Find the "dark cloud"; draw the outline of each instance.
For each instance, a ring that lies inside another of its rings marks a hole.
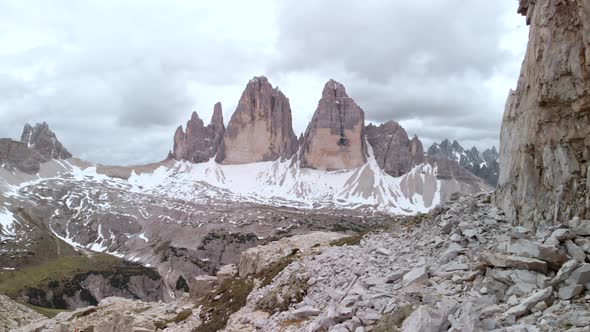
[[[208,2],[182,1],[172,3],[161,1],[33,1],[7,0],[0,3],[0,137],[19,137],[24,122],[47,121],[67,147],[76,155],[92,161],[116,164],[145,163],[162,159],[171,147],[175,127],[186,122],[193,110],[197,110],[202,119],[209,120],[214,102],[222,101],[226,123],[230,118],[244,86],[252,76],[264,74],[290,98],[296,132],[304,130],[317,104],[323,83],[331,77],[342,81],[353,98],[364,108],[367,121],[382,122],[392,119],[402,122],[410,134],[417,133],[427,142],[448,137],[476,144],[491,144],[497,140],[502,109],[508,87],[513,86],[522,56],[522,38],[508,39],[508,47],[500,44],[508,36],[525,34],[525,28],[505,23],[505,17],[513,17],[515,22],[523,21],[515,15],[517,1],[459,0],[380,1],[288,0],[277,2],[266,0],[254,3],[241,1]]]

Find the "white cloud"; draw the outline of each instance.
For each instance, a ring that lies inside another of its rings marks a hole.
[[[398,120],[407,125],[408,131],[432,140],[444,137],[488,145],[496,140],[504,101],[508,88],[515,85],[526,38],[526,28],[516,13],[516,4],[501,5],[484,0],[443,2],[427,0],[405,3],[372,0],[362,4],[356,1],[215,1],[82,1],[29,1],[8,0],[0,2],[0,136],[17,138],[25,122],[47,121],[67,147],[75,154],[92,161],[123,164],[152,162],[163,158],[171,147],[175,127],[186,122],[192,109],[208,121],[214,102],[222,101],[226,123],[251,76],[264,74],[291,99],[295,132],[303,132],[316,107],[324,82],[331,78],[340,80],[365,111],[367,120]]]

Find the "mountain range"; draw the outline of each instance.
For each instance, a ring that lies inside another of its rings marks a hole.
[[[60,284],[57,291],[44,285],[11,290],[37,304],[57,308],[71,308],[94,303],[110,293],[152,300],[174,298],[184,283],[198,275],[213,273],[226,264],[235,263],[243,250],[285,236],[319,230],[359,231],[388,221],[396,216],[427,212],[456,194],[470,194],[493,189],[490,185],[461,165],[464,160],[455,160],[445,155],[425,153],[421,142],[415,135],[411,140],[402,126],[392,121],[379,125],[365,125],[364,112],[347,93],[343,85],[333,80],[326,82],[316,110],[304,134],[298,139],[293,131],[289,99],[262,75],[249,81],[229,122],[225,126],[221,103],[215,104],[212,119],[207,126],[195,111],[184,128],[179,126],[173,136],[173,147],[164,161],[138,166],[108,166],[96,164],[73,157],[45,123],[25,126],[20,140],[0,139],[0,238],[3,242],[0,258],[0,266],[8,271],[38,264],[46,260],[81,259],[75,252],[104,253],[121,260],[119,270],[134,275],[124,292],[107,285],[120,275],[107,272],[92,278],[78,275],[76,285]],[[157,271],[158,279],[152,276],[150,269]],[[142,264],[137,266],[127,266],[128,262]]]
[[[341,83],[327,81],[316,111],[304,134],[297,139],[292,131],[289,99],[263,77],[253,78],[248,84],[233,115],[225,128],[220,104],[215,105],[211,124],[206,126],[194,112],[185,128],[175,130],[173,149],[164,161],[138,166],[103,166],[72,157],[46,125],[26,126],[20,141],[0,139],[0,330],[23,331],[167,332],[308,331],[587,331],[590,324],[590,65],[590,3],[586,1],[519,0],[518,13],[526,17],[530,38],[517,87],[508,95],[500,136],[499,161],[497,150],[464,149],[457,141],[442,140],[425,151],[418,137],[410,138],[397,122],[364,125],[364,111],[349,97]],[[497,183],[496,191],[479,193]]]

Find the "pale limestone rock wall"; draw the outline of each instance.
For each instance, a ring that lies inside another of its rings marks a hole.
[[[499,187],[495,197],[496,203],[520,224],[538,226],[563,223],[573,217],[590,218],[590,202],[588,182],[590,162],[590,46],[590,0],[520,0],[519,13],[526,15],[530,28],[529,43],[516,90],[511,91],[506,104],[501,133]]]

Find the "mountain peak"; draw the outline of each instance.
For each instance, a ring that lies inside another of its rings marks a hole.
[[[347,95],[343,84],[331,79],[325,85],[316,110],[306,130],[300,151],[301,166],[305,167],[323,170],[349,169],[359,167],[366,163],[366,152],[364,128],[364,111]]]
[[[231,117],[224,134],[216,160],[224,164],[240,164],[291,158],[297,150],[297,138],[293,132],[290,103],[287,97],[277,88],[273,88],[267,78],[263,76],[258,76],[249,81],[239,100],[237,108]]]
[[[197,163],[207,161],[217,153],[219,142],[224,130],[222,117],[221,122],[217,123],[220,114],[216,115],[215,106],[211,124],[207,128],[195,110],[191,115],[191,119],[186,123],[186,133],[183,129],[182,125],[177,128],[174,137],[174,144],[172,153],[169,152],[168,159],[173,158],[179,160],[185,160]],[[219,104],[219,110],[221,109]]]
[[[21,137],[21,142],[27,145],[27,147],[35,150],[48,159],[67,159],[72,157],[71,153],[67,150],[57,138],[54,132],[50,130],[48,125],[45,121],[41,123],[37,123],[34,127],[27,123],[24,127]]]

